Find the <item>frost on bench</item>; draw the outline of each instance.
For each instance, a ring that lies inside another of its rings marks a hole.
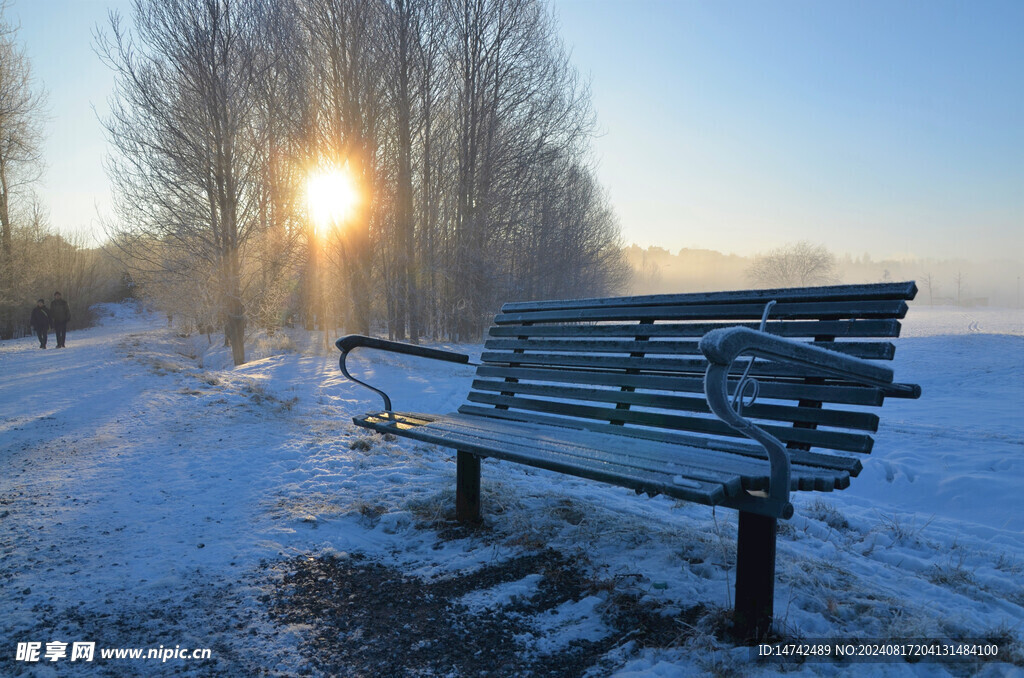
[[[358,336],[338,340],[343,374],[382,396],[385,410],[354,418],[356,425],[457,449],[457,518],[479,521],[480,459],[496,458],[617,485],[650,495],[662,494],[703,504],[733,508],[740,512],[737,569],[736,631],[743,638],[760,637],[769,629],[772,617],[776,520],[791,517],[790,491],[841,491],[860,472],[861,462],[853,455],[870,453],[879,418],[864,408],[882,405],[886,397],[917,398],[919,386],[894,383],[893,370],[880,362],[892,360],[901,322],[917,290],[913,282],[807,288],[508,303],[495,318],[465,403],[454,413],[396,413],[387,394],[350,376],[344,359],[355,348],[371,348],[467,364],[463,354]],[[745,401],[746,383],[752,383],[756,397]]]

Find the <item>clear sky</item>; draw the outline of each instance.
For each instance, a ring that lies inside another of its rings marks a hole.
[[[556,0],[563,33],[578,68],[591,76],[593,98],[604,135],[595,142],[601,175],[621,219],[626,241],[675,249],[686,246],[748,254],[801,238],[824,243],[840,253],[951,258],[1024,257],[1024,2],[965,1],[676,0]]]
[[[95,27],[106,22],[108,8],[116,8],[125,13],[130,5],[129,0],[13,0],[7,11],[8,20],[20,27],[19,38],[29,55],[36,80],[44,86],[49,96],[49,120],[44,147],[46,170],[39,191],[55,227],[63,232],[84,232],[102,239],[97,213],[108,214],[110,207],[110,189],[103,167],[106,143],[101,126],[93,109],[105,113],[107,100],[113,85],[113,77],[92,50],[92,32]]]
[[[625,242],[669,248],[698,247],[749,255],[799,238],[822,242],[838,253],[947,258],[1024,258],[1024,1],[792,0],[555,0],[555,8],[576,66],[589,77],[603,135],[594,141],[600,176],[622,221]],[[50,92],[51,116],[45,150],[48,167],[42,192],[55,226],[63,230],[96,230],[97,213],[109,210],[109,187],[101,165],[106,145],[92,105],[103,113],[113,80],[91,49],[93,27],[105,21],[108,8],[126,10],[129,0],[16,0],[8,14],[18,21],[37,76]]]

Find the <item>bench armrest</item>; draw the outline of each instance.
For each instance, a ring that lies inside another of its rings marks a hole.
[[[917,399],[921,394],[920,385],[893,383],[893,373],[892,368],[816,346],[741,327],[712,330],[701,339],[700,348],[709,361],[728,365],[741,354],[745,354],[783,362],[789,362],[811,367],[836,377],[880,388],[886,396]]]
[[[446,350],[436,349],[400,342],[386,340],[360,335],[349,335],[336,340],[335,345],[340,351],[339,368],[346,378],[378,394],[383,398],[385,411],[392,412],[392,405],[389,396],[382,391],[350,375],[346,366],[346,358],[353,349],[363,347],[408,355],[464,364],[469,364],[469,355]]]
[[[805,343],[797,342],[744,327],[734,327],[711,331],[702,337],[699,346],[709,363],[705,376],[705,393],[710,409],[730,427],[761,444],[768,453],[770,464],[770,483],[767,501],[772,511],[783,517],[792,512],[788,499],[790,483],[790,464],[789,453],[780,441],[740,415],[733,407],[729,397],[729,374],[732,363],[743,354],[777,361],[794,363],[813,368],[832,376],[880,388],[888,395],[916,398],[920,396],[920,387],[916,385],[893,384],[893,371],[888,367]]]

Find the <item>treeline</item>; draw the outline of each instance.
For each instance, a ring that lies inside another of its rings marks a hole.
[[[396,339],[477,340],[496,307],[504,300],[608,294],[623,288],[629,271],[622,255],[617,221],[595,177],[588,149],[595,125],[587,87],[571,65],[549,7],[538,0],[138,0],[128,27],[118,15],[97,36],[97,50],[115,72],[117,85],[105,125],[114,150],[107,167],[115,186],[116,217],[108,230],[137,282],[164,308],[197,325],[223,327],[237,365],[245,360],[244,337],[253,325],[273,330],[292,319],[307,326],[364,333],[383,329]],[[310,220],[305,187],[311,177],[333,167],[353,176],[359,199],[343,223],[319,227]]]
[[[117,261],[99,248],[89,247],[82,236],[56,234],[45,221],[42,214],[37,211],[23,220],[20,215],[13,215],[8,240],[2,251],[3,264],[11,274],[3,276],[5,284],[0,289],[0,339],[12,339],[30,334],[28,324],[30,313],[38,298],[43,298],[49,306],[54,292],[60,291],[71,307],[72,317],[68,328],[78,329],[90,326],[93,320],[91,305],[102,302],[119,301],[132,295],[132,280],[126,276]]]

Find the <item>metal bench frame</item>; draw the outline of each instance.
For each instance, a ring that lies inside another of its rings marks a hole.
[[[750,358],[744,378],[756,358],[771,362],[762,364],[795,366],[836,382],[876,387],[881,397],[919,398],[920,386],[894,383],[893,369],[854,356],[742,326],[714,329],[700,337],[698,349],[708,363],[703,378],[704,397],[711,412],[729,427],[762,447],[769,463],[766,486],[726,495],[695,492],[683,478],[673,483],[641,473],[617,473],[595,467],[580,449],[616,448],[625,444],[622,435],[579,430],[544,424],[493,419],[475,413],[443,416],[395,413],[386,393],[350,375],[345,360],[355,348],[368,348],[469,365],[467,354],[349,334],[335,342],[341,353],[339,364],[343,375],[383,397],[385,411],[354,418],[355,424],[457,449],[456,518],[464,523],[480,521],[480,457],[493,457],[611,483],[652,495],[663,494],[739,510],[734,634],[745,642],[760,639],[770,630],[773,611],[777,520],[791,518],[792,460],[795,450],[742,414],[743,385],[737,386],[735,379],[741,358]],[[912,299],[917,290],[913,283],[818,288],[826,299],[815,319],[831,318],[826,298],[841,289],[846,298],[877,298],[880,290]],[[656,320],[662,296],[588,300],[586,308],[610,306],[646,311]],[[737,449],[718,441],[710,444],[698,436],[673,434],[687,445],[673,449],[706,448],[705,453],[727,456]],[[536,442],[538,430],[546,441],[561,439],[583,458],[579,465],[557,460],[542,449],[564,443]],[[469,422],[485,422],[495,440],[504,435],[502,444],[487,442],[486,435],[474,440],[457,432]],[[575,302],[537,302],[529,306],[534,317],[543,317],[546,305],[555,307]],[[728,320],[730,309],[705,313],[713,318]],[[516,304],[503,307],[504,319],[515,318]],[[700,295],[674,295],[671,300],[698,297],[693,306],[700,309]],[[713,293],[703,305],[715,304],[718,298]],[[786,291],[768,291],[762,296],[783,295]],[[629,368],[609,374],[631,374]],[[738,292],[756,297],[761,292]],[[813,295],[816,288],[801,290]],[[850,474],[860,471],[858,462]],[[809,489],[833,489],[816,485]]]

